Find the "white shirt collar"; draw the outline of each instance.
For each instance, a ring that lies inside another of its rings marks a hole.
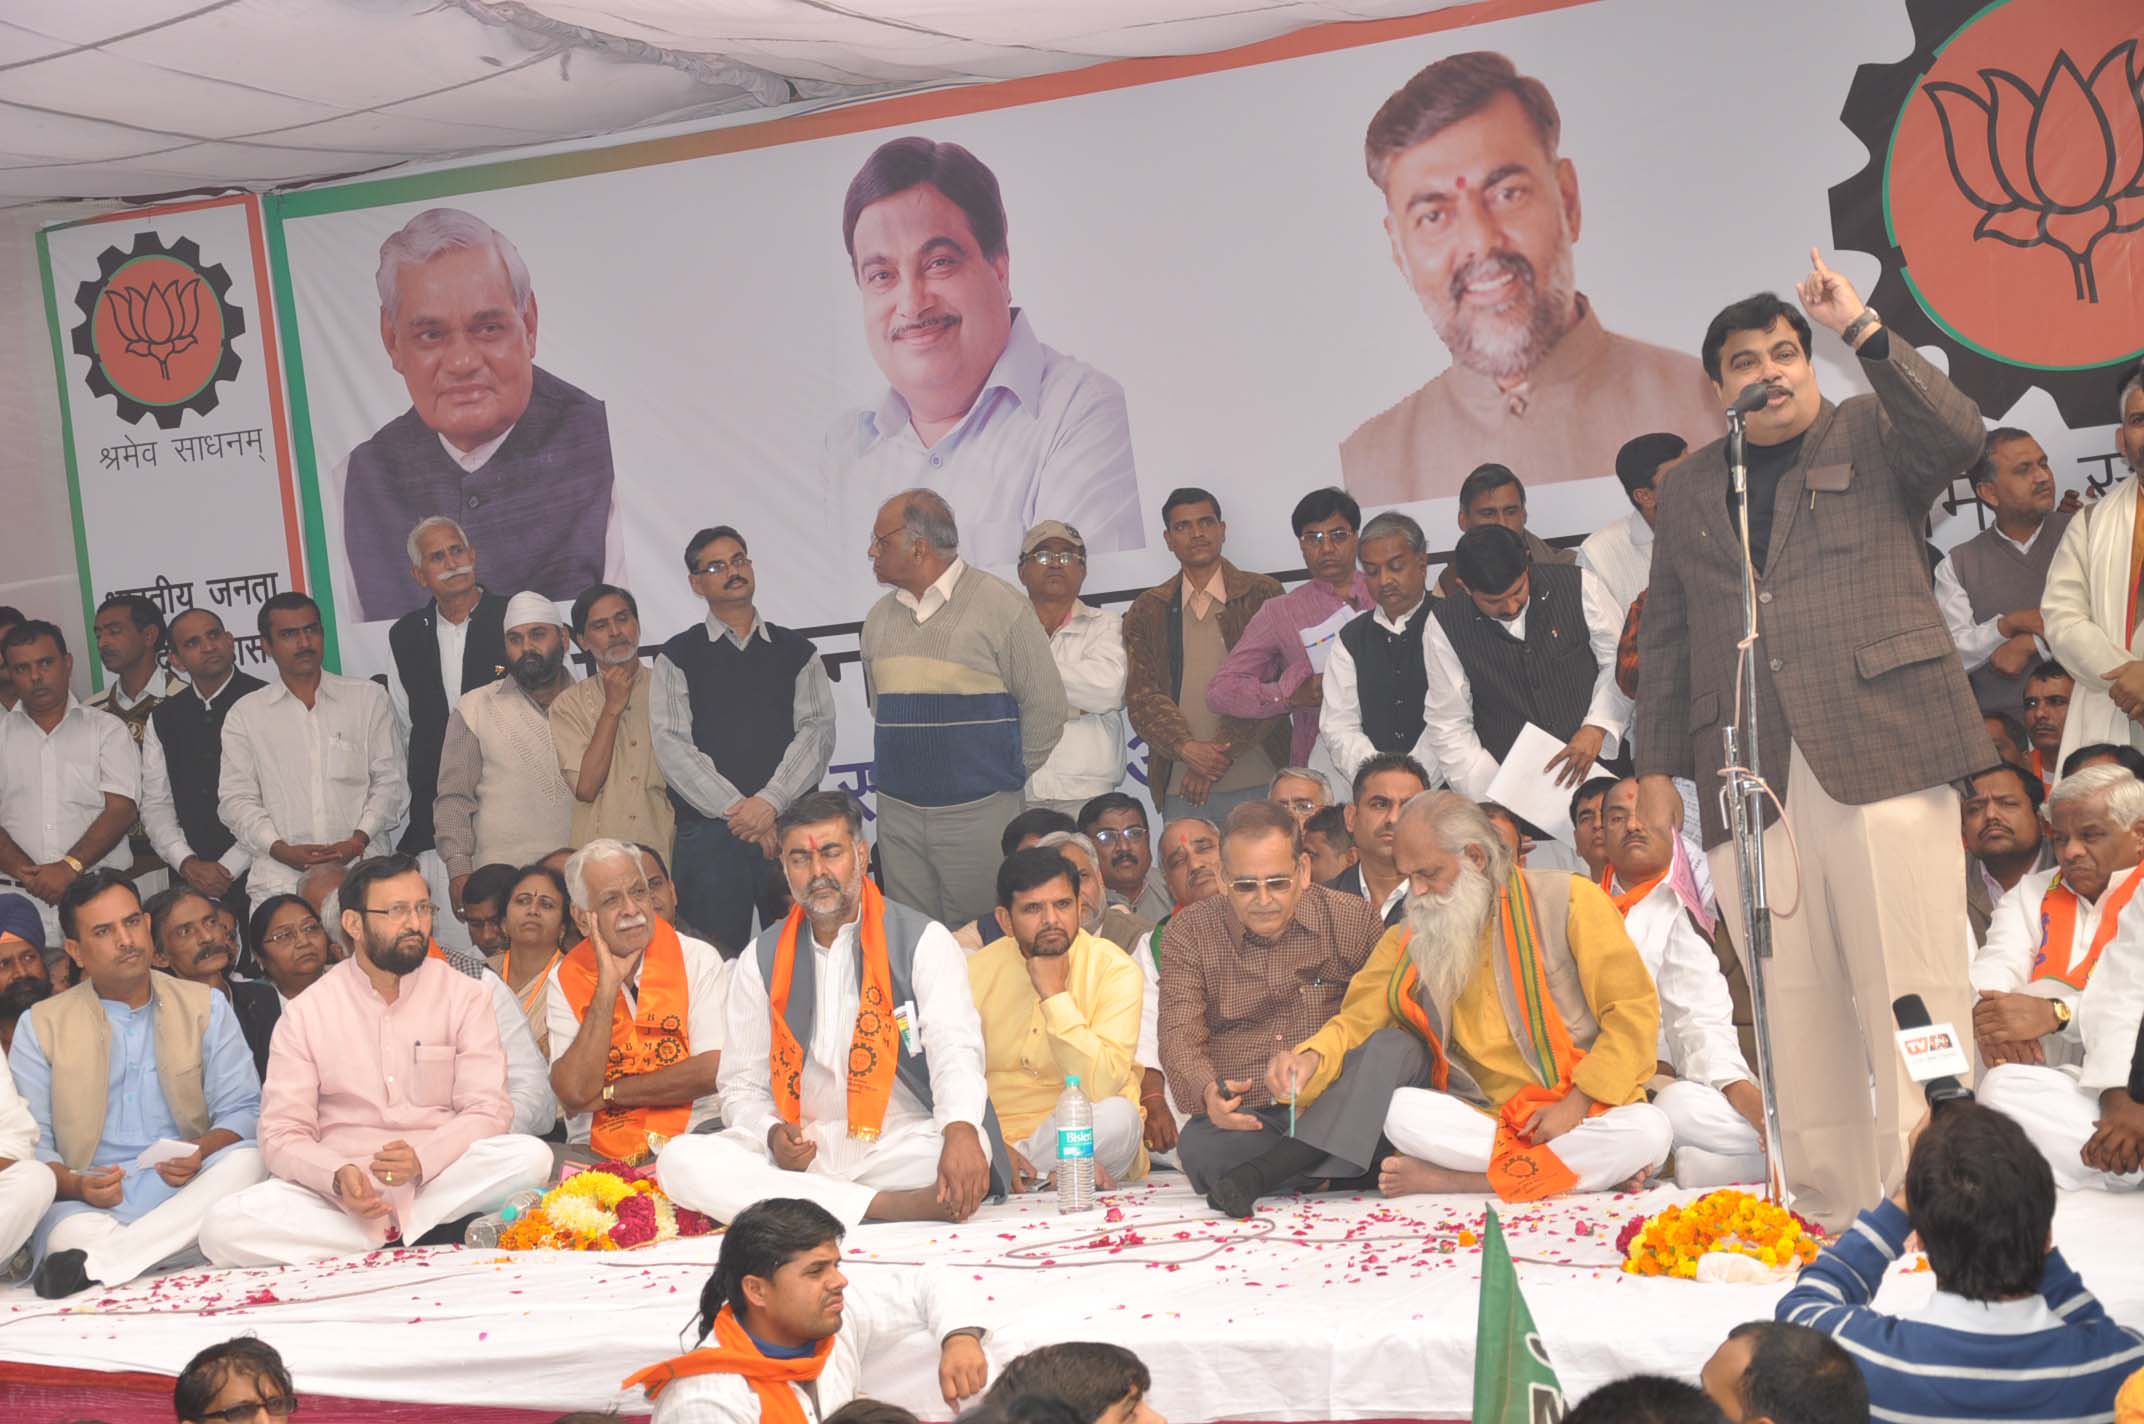
[[[2039,1295],[2001,1302],[1985,1302],[1938,1290],[1925,1305],[1908,1317],[1920,1323],[1976,1334],[1993,1335],[2024,1335],[2057,1328],[2065,1323]]]
[[[737,639],[731,626],[711,611],[706,617],[705,626],[710,641],[728,638],[745,643],[756,637],[771,643],[772,633],[764,619],[756,610],[753,625],[743,639]]]
[[[918,624],[923,623],[950,600],[951,594],[966,565],[962,559],[955,557],[938,579],[931,584],[920,598],[903,589],[895,589],[894,596],[896,602],[912,611]]]
[[[1633,507],[1628,518],[1628,525],[1630,541],[1634,549],[1648,549],[1653,545],[1655,536],[1654,526],[1647,522],[1641,512]]]
[[[71,718],[84,714],[87,710],[70,690],[60,722],[56,724],[51,734],[45,733],[35,722],[22,699],[18,697],[16,704],[5,715],[9,717],[19,717],[41,736],[54,735]]]
[[[993,390],[1004,390],[1016,401],[1019,408],[1035,414],[1041,397],[1045,360],[1043,348],[1023,310],[1015,307],[1005,345],[991,371],[959,425],[938,440],[940,446],[959,432],[976,412],[984,406]],[[890,386],[878,409],[870,417],[873,426],[872,443],[912,430],[912,410],[906,399]]]
[[[505,432],[465,453],[454,445],[442,434],[438,437],[443,448],[449,456],[464,473],[473,474],[482,469],[511,434],[513,427],[509,426]]]
[[[1423,605],[1427,601],[1426,592],[1424,597],[1400,615],[1397,620],[1390,619],[1384,613],[1381,605],[1376,606],[1373,616],[1376,624],[1393,633],[1403,632],[1405,625]]]

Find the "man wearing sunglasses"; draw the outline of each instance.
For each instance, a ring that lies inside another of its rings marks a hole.
[[[181,1424],[259,1424],[288,1417],[298,1411],[299,1401],[289,1373],[276,1349],[253,1336],[238,1336],[206,1348],[194,1356],[178,1377],[173,1394],[174,1413]]]
[[[1237,805],[1222,825],[1222,893],[1185,907],[1171,918],[1162,941],[1158,1041],[1168,1085],[1178,1103],[1198,1106],[1179,1134],[1178,1159],[1194,1187],[1227,1215],[1245,1215],[1258,1194],[1312,1178],[1356,1177],[1370,1169],[1385,1104],[1355,1112],[1350,1104],[1329,1104],[1323,1113],[1298,1121],[1286,1097],[1270,1091],[1263,1068],[1276,1052],[1303,1040],[1339,1007],[1347,982],[1367,959],[1384,929],[1366,900],[1312,884],[1297,822],[1285,807],[1261,799]],[[1290,1141],[1304,1149],[1285,1171],[1267,1178],[1256,1163]],[[1256,1181],[1236,1186],[1247,1163]]]

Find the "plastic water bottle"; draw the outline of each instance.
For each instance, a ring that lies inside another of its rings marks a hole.
[[[497,1211],[485,1214],[472,1221],[465,1233],[464,1245],[476,1249],[496,1249],[505,1228],[542,1203],[542,1194],[533,1190],[525,1190],[514,1195]]]
[[[1092,1105],[1082,1090],[1078,1075],[1067,1076],[1055,1113],[1057,1128],[1057,1168],[1056,1173],[1058,1209],[1061,1214],[1091,1211],[1095,1205],[1094,1120]]]

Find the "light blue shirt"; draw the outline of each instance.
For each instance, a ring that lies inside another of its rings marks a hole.
[[[177,1194],[153,1168],[135,1170],[133,1160],[158,1139],[182,1137],[157,1075],[151,1003],[134,1010],[113,1000],[100,1000],[112,1030],[105,1129],[92,1160],[92,1167],[126,1166],[122,1201],[110,1213],[123,1224],[134,1221]],[[259,1076],[233,1011],[221,993],[212,993],[211,1015],[202,1043],[203,1090],[212,1129],[229,1130],[249,1146],[257,1134],[261,1100]],[[52,1120],[52,1069],[37,1039],[32,1019],[26,1014],[19,1023],[7,1063],[38,1128],[37,1160],[59,1162]],[[47,1212],[32,1244],[40,1260],[51,1228],[70,1214],[97,1209],[78,1201],[61,1201]]]
[[[1040,519],[1059,519],[1077,528],[1090,555],[1144,548],[1146,541],[1123,388],[1107,374],[1041,344],[1025,312],[1015,309],[1008,339],[980,394],[960,423],[928,448],[915,433],[907,400],[890,388],[878,408],[843,415],[827,437],[827,456],[836,511],[872,510],[903,489],[925,486],[940,493],[953,507],[960,535],[960,553],[969,563],[1006,570],[1018,564],[1022,534]]]

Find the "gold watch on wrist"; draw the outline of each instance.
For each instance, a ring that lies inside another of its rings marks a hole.
[[[616,1083],[614,1080],[605,1083],[600,1097],[604,1105],[609,1106],[614,1105]]]
[[[85,873],[86,868],[83,862],[69,853],[60,857],[60,861],[66,865],[78,876]]]
[[[2066,1030],[2072,1022],[2073,1014],[2071,1007],[2064,999],[2055,998],[2050,1000],[2057,1023],[2057,1032]]]

